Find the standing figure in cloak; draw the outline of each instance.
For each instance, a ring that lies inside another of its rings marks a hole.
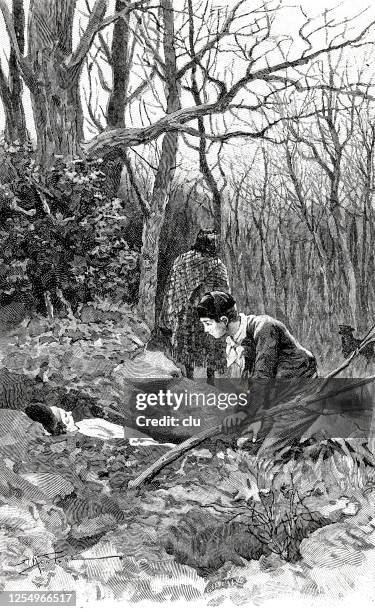
[[[215,371],[223,372],[226,366],[225,351],[225,342],[204,334],[195,308],[205,293],[214,290],[229,291],[229,285],[226,267],[217,255],[218,247],[218,234],[213,230],[208,229],[199,231],[193,248],[175,259],[167,284],[159,320],[159,329],[164,336],[168,338],[170,354],[173,360],[183,367],[188,378],[193,378],[195,367],[206,367],[208,383],[213,381]]]

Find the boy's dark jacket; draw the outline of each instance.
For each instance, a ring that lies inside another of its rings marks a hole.
[[[296,340],[283,323],[267,315],[249,315],[248,319],[246,336],[240,345],[244,347],[245,368],[242,377],[242,381],[249,390],[248,405],[246,410],[250,415],[265,410],[272,404],[287,401],[310,384],[300,379],[311,379],[317,375],[317,366],[315,357]]]
[[[267,315],[249,315],[246,336],[241,344],[244,348],[245,367],[243,376],[246,378],[261,379],[286,378],[311,378],[316,372],[316,358],[296,340],[283,323]]]

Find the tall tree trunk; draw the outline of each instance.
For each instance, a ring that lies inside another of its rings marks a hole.
[[[37,140],[37,155],[39,164],[44,168],[53,165],[54,155],[62,155],[67,158],[73,158],[80,155],[80,143],[83,139],[83,117],[79,87],[81,62],[77,62],[76,67],[68,68],[68,63],[73,51],[72,44],[73,24],[76,0],[31,0],[29,15],[29,55],[34,76],[30,89]]]
[[[128,13],[125,18],[119,20],[114,24],[111,52],[113,83],[112,91],[109,98],[107,110],[107,120],[109,128],[125,127],[125,116],[126,98],[128,89],[129,77],[128,49],[129,45],[129,32],[130,14]],[[116,0],[115,8],[115,12],[119,12],[125,9],[129,4],[131,0]]]
[[[23,144],[28,138],[25,116],[23,105],[22,96],[23,86],[15,51],[11,45],[9,59],[9,75],[7,80],[0,67],[0,92],[3,103],[5,118],[5,126],[4,135],[7,142],[18,141]],[[25,20],[23,0],[12,0],[12,10],[14,27],[19,48],[21,53],[24,54],[25,39],[24,34]]]
[[[178,132],[172,132],[164,135],[160,160],[155,179],[150,205],[150,211],[144,222],[141,261],[141,269],[138,309],[150,327],[154,329],[155,321],[155,304],[157,284],[157,275],[160,235],[165,216],[165,212],[175,171],[178,145]],[[167,113],[172,113],[180,109],[180,86],[176,78],[176,55],[174,33],[174,17],[172,0],[161,0],[161,4],[164,24],[164,34],[163,43],[165,63],[165,80],[167,103]]]
[[[311,217],[308,209],[302,189],[302,185],[298,177],[294,167],[292,154],[289,146],[286,146],[286,159],[289,172],[294,188],[302,215],[305,223],[312,237],[320,262],[320,270],[322,274],[323,282],[323,293],[324,301],[328,313],[330,313],[332,309],[332,300],[330,288],[328,268],[328,255],[321,238],[319,228]]]
[[[374,169],[375,135],[375,127],[370,124],[370,135],[369,142],[366,143],[365,177],[364,184],[364,196],[362,226],[362,250],[360,266],[360,276],[361,286],[360,293],[361,317],[364,325],[367,329],[369,317],[371,314],[369,311],[369,288],[368,284],[369,274],[369,245],[371,245],[371,228],[369,222],[371,215],[371,206],[373,185]]]
[[[283,303],[284,321],[290,326],[289,318],[288,301],[288,269],[287,256],[285,251],[286,249],[286,243],[283,243],[278,230],[276,237],[276,242],[278,246],[278,257],[279,269],[280,287],[283,293]],[[281,294],[280,296],[280,302],[281,300]]]
[[[326,306],[327,314],[331,313],[333,309],[333,297],[331,294],[331,288],[329,268],[329,258],[320,235],[319,228],[316,228],[313,233],[313,241],[318,257],[320,266],[319,269],[322,275],[323,285],[323,291],[324,303]]]
[[[214,228],[221,237],[222,227],[222,216],[221,195],[217,183],[211,170],[207,159],[206,136],[205,122],[203,117],[198,117],[198,130],[200,135],[199,142],[199,161],[200,171],[205,179],[206,183],[212,194],[213,202],[213,207],[214,219],[213,217]],[[194,9],[192,0],[188,0],[189,26],[189,44],[191,57],[196,56],[195,43],[194,16]],[[193,65],[191,70],[192,80],[192,85],[191,89],[195,104],[199,107],[203,102],[199,89],[197,79],[197,72],[198,60]]]
[[[304,242],[296,243],[291,241],[290,250],[290,263],[291,267],[290,272],[293,285],[298,304],[297,313],[297,317],[301,322],[304,319],[308,293],[309,269],[306,254],[306,243]]]
[[[333,175],[331,180],[330,205],[331,216],[329,222],[329,226],[333,236],[335,236],[337,246],[342,257],[343,265],[343,274],[347,284],[348,292],[347,298],[344,303],[346,302],[345,316],[349,318],[347,322],[357,328],[357,281],[356,274],[351,256],[347,238],[346,220],[339,202],[339,190],[340,176],[341,156],[337,155],[334,168]]]
[[[342,259],[342,270],[340,270],[345,280],[347,287],[347,295],[344,295],[344,315],[353,326],[357,328],[357,281],[355,268],[351,256],[350,249],[348,243],[348,235],[345,216],[340,201],[340,188],[342,168],[343,151],[349,139],[340,140],[340,128],[336,126],[336,121],[338,113],[337,101],[331,91],[328,95],[327,100],[327,106],[325,114],[325,121],[331,138],[334,154],[330,154],[332,168],[327,173],[330,183],[329,203],[330,217],[328,225],[335,242],[338,248],[338,252]],[[334,84],[334,70],[330,65],[330,85]]]
[[[357,308],[357,281],[356,272],[351,258],[350,251],[347,241],[345,224],[343,222],[342,215],[340,215],[340,219],[336,219],[337,225],[337,236],[343,258],[344,266],[344,273],[346,278],[348,289],[348,296],[347,300],[348,308],[348,315],[351,319],[349,322],[356,328],[358,323]]]
[[[272,241],[272,247],[265,241],[265,248],[267,256],[268,262],[272,277],[273,281],[274,289],[274,302],[273,311],[272,315],[282,320],[283,318],[283,313],[280,307],[280,302],[281,294],[280,290],[279,273],[277,258],[277,251],[273,248],[276,241],[276,236],[274,236],[274,241]]]
[[[261,293],[262,307],[263,305],[262,312],[268,314],[268,302],[267,283],[265,271],[264,243],[261,238],[260,251],[260,256],[259,269],[261,281]]]
[[[260,306],[263,312],[267,312],[268,304],[267,295],[267,282],[265,270],[265,239],[263,227],[263,221],[260,213],[259,217],[258,219],[255,210],[251,209],[253,222],[257,230],[259,237],[260,260],[259,263],[259,271],[261,282],[261,294],[260,296],[261,302]],[[250,244],[252,239],[251,234],[251,227],[246,227],[247,233],[246,235],[247,243]]]
[[[37,91],[32,94],[32,100],[33,112],[37,137],[37,156],[38,162],[42,168],[47,168],[53,165],[55,155],[61,155],[65,158],[72,159],[79,156],[81,151],[80,144],[83,139],[83,119],[81,109],[81,104],[77,81],[65,86],[61,84],[57,66],[52,58],[48,58],[47,53],[38,68],[38,76],[41,81]],[[50,80],[43,83],[43,77],[47,78],[50,74]]]
[[[368,286],[368,272],[369,270],[367,249],[369,244],[368,239],[368,204],[367,197],[365,197],[363,209],[362,230],[362,254],[360,268],[360,274],[361,286],[360,293],[361,315],[365,328],[368,324],[368,311],[369,301],[368,297],[369,293]]]
[[[109,99],[107,109],[107,123],[109,129],[125,127],[125,112],[130,70],[129,61],[130,13],[126,17],[117,21],[114,26],[111,49],[111,61],[113,86]],[[105,158],[102,170],[106,174],[105,189],[106,193],[111,197],[116,197],[119,190],[124,163],[123,155],[116,150]],[[131,0],[116,0],[115,7],[115,11],[119,12],[125,9],[129,4]]]

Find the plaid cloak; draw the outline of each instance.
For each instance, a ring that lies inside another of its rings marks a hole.
[[[215,339],[205,334],[194,309],[206,292],[214,290],[229,291],[229,283],[226,267],[219,258],[202,254],[194,249],[179,256],[174,263],[168,280],[159,322],[159,327],[168,330],[171,334],[171,348],[174,359],[189,367],[200,366],[206,366],[219,371],[224,371],[226,362],[224,341]]]

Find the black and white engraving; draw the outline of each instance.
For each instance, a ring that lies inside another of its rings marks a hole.
[[[253,606],[371,606],[375,599],[375,206],[375,8],[370,0],[300,0],[294,4],[285,0],[0,0],[0,605],[130,606],[227,607]]]

